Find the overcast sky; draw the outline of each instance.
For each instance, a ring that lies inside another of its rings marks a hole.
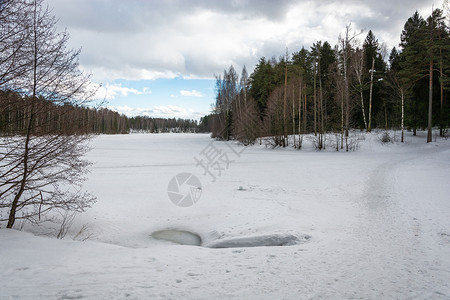
[[[74,48],[82,47],[80,63],[83,70],[92,73],[94,82],[103,84],[102,94],[109,102],[109,107],[130,115],[141,114],[156,116],[198,118],[209,111],[210,104],[214,102],[214,74],[221,73],[232,64],[239,71],[245,64],[250,74],[260,57],[278,57],[284,53],[287,46],[290,53],[300,50],[303,45],[308,48],[317,40],[328,41],[333,47],[337,42],[339,34],[344,32],[345,26],[351,22],[355,31],[365,30],[360,37],[361,43],[370,28],[379,41],[387,44],[389,49],[398,44],[401,31],[406,20],[417,10],[425,17],[431,13],[431,7],[441,7],[443,0],[368,0],[364,1],[346,0],[335,1],[247,0],[216,1],[184,0],[47,0],[59,20],[60,29],[66,28],[71,36],[70,45]]]

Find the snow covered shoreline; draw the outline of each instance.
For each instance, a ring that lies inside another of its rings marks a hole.
[[[84,187],[98,196],[98,201],[91,210],[77,217],[65,240],[58,240],[13,230],[0,229],[0,299],[251,299],[353,299],[449,299],[450,292],[450,204],[448,193],[448,181],[450,173],[450,141],[438,139],[436,143],[426,144],[424,138],[407,135],[406,144],[381,145],[376,134],[366,135],[358,152],[317,152],[305,145],[302,150],[286,149],[269,150],[257,145],[243,149],[233,143],[213,142],[215,146],[228,154],[229,162],[214,179],[200,167],[197,160],[212,141],[208,135],[185,134],[100,136],[94,140],[89,157],[95,164]],[[307,241],[287,246],[238,247],[214,249],[196,246],[180,245],[151,238],[153,232],[167,229],[184,230],[198,234],[204,240],[242,242],[242,238],[278,237],[293,233],[308,236]],[[189,207],[178,207],[169,200],[167,190],[169,181],[179,172],[189,172],[196,175],[202,183],[202,192],[198,202]],[[82,233],[90,238],[84,242],[71,240],[83,226],[88,228]],[[25,227],[26,231],[43,234],[50,228],[35,229]]]

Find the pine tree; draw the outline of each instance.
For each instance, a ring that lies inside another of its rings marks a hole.
[[[410,82],[413,87],[410,106],[408,105],[409,115],[413,118],[406,121],[413,127],[413,134],[416,135],[417,127],[425,125],[421,121],[420,111],[424,109],[423,104],[421,100],[422,96],[422,92],[425,88],[426,83],[422,80],[426,75],[427,64],[423,61],[427,61],[425,52],[422,43],[424,39],[424,28],[426,23],[417,11],[406,22],[402,31],[400,45],[402,49],[400,57],[400,68],[399,75],[402,79],[404,81]]]

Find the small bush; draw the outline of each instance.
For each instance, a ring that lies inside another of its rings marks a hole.
[[[393,143],[394,139],[389,133],[390,132],[385,131],[380,135],[379,140],[380,140],[382,144],[391,143]]]

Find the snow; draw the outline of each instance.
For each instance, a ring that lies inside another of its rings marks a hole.
[[[330,147],[325,151],[316,151],[306,139],[302,150],[265,148],[264,144],[244,148],[233,142],[212,142],[207,134],[139,134],[96,137],[88,157],[95,163],[84,188],[98,196],[98,202],[88,212],[78,215],[64,240],[47,237],[48,233],[58,229],[54,224],[35,227],[25,224],[23,231],[0,229],[0,299],[318,299],[450,299],[450,199],[448,192],[450,169],[450,141],[437,138],[435,142],[426,145],[424,133],[417,137],[407,134],[405,143],[380,144],[379,133],[361,134],[360,148],[354,152],[337,152]],[[171,202],[168,194],[169,182],[180,173],[193,174],[201,183],[201,194],[192,206],[180,207]],[[211,175],[197,162],[205,162],[212,149],[218,149],[221,156],[221,170],[210,169]]]

